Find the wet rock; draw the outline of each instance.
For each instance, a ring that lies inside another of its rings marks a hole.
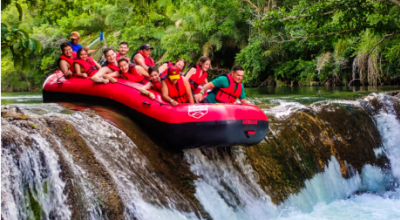
[[[24,120],[18,120],[25,115],[19,108],[10,108],[8,109],[2,108],[2,137],[1,135],[2,148],[12,146],[28,147],[33,145],[34,140],[31,135],[36,135],[45,138],[54,150],[59,155],[59,164],[61,171],[61,179],[66,183],[64,194],[67,195],[67,202],[72,211],[71,219],[89,219],[88,206],[82,192],[82,188],[77,184],[79,181],[72,170],[72,166],[78,166],[85,170],[87,181],[89,181],[95,186],[91,193],[97,196],[99,205],[97,208],[105,219],[123,219],[124,209],[123,203],[113,180],[104,165],[98,161],[85,142],[79,135],[74,127],[63,118],[51,116],[44,116],[40,118],[24,118]],[[61,151],[66,150],[72,155],[79,155],[79,157],[75,157],[74,164],[70,164]],[[40,206],[31,199],[30,202],[35,211],[35,216],[41,216]],[[26,132],[29,136],[24,136],[12,129],[16,127],[22,131]],[[51,212],[48,217],[51,219],[59,219],[57,213]],[[14,160],[18,161],[20,153],[16,152],[14,156]],[[39,154],[41,163],[45,163],[44,155]],[[46,173],[41,173],[41,178],[46,179]],[[64,131],[69,129],[69,133]],[[43,168],[46,165],[42,164]]]
[[[14,106],[12,107],[3,107],[1,110],[1,117],[4,118],[11,118],[15,120],[20,120],[18,119],[24,120],[28,119],[28,115],[27,117],[18,107]]]
[[[393,96],[399,98],[400,98],[400,91],[391,91],[393,92],[389,92],[388,95]]]
[[[259,183],[272,198],[275,203],[281,203],[292,193],[297,193],[304,185],[304,181],[313,177],[316,173],[324,171],[324,165],[326,165],[331,155],[335,156],[341,165],[341,171],[343,176],[348,177],[349,173],[347,167],[348,163],[359,172],[365,163],[384,166],[387,161],[378,161],[374,153],[373,149],[380,146],[381,142],[380,134],[375,125],[374,120],[365,110],[351,106],[344,106],[333,104],[318,106],[319,111],[302,111],[296,112],[284,119],[279,119],[270,117],[270,125],[272,132],[269,132],[267,137],[264,142],[256,146],[246,148],[246,155],[254,170],[258,171],[259,177]],[[379,106],[373,106],[374,110]]]
[[[161,147],[152,141],[148,135],[139,127],[129,119],[128,115],[118,112],[105,111],[103,108],[102,110],[98,112],[103,118],[108,118],[132,140],[146,158],[148,163],[146,168],[151,174],[161,179],[173,192],[173,193],[162,192],[162,186],[158,190],[160,191],[157,198],[151,198],[149,193],[146,192],[143,186],[142,192],[143,198],[148,202],[154,204],[158,202],[167,207],[173,200],[174,204],[174,207],[180,211],[187,212],[194,212],[197,216],[205,219],[209,219],[208,214],[194,195],[196,191],[194,182],[198,177],[190,171],[189,164],[185,161],[183,151],[174,151]],[[149,174],[143,174],[144,176]]]

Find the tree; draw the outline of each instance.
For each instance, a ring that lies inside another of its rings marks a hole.
[[[29,60],[28,56],[32,53],[35,52],[39,53],[41,51],[42,47],[39,41],[34,39],[30,37],[29,33],[21,28],[15,27],[8,27],[5,23],[1,23],[1,46],[2,50],[1,52],[3,56],[9,53],[11,54],[12,58],[15,68],[20,69],[22,68],[23,71],[27,71],[29,68]],[[18,11],[19,15],[19,22],[23,21],[22,20],[23,14],[21,5],[15,1],[15,5]],[[2,4],[1,8],[2,12],[7,6],[11,4],[11,0],[2,0]]]
[[[354,52],[357,57],[354,67],[359,69],[353,70],[353,81],[356,77],[354,73],[358,71],[361,75],[365,68],[368,74],[367,81],[372,84],[377,84],[382,73],[379,67],[380,60],[382,57],[380,53],[376,51],[381,43],[400,34],[400,1],[396,0],[353,0],[331,1],[301,0],[290,9],[284,6],[273,9],[264,14],[261,19],[257,20],[254,26],[261,29],[266,36],[270,38],[271,43],[283,46],[287,44],[296,45],[304,50],[311,50],[315,54],[325,54],[334,49],[335,45],[343,39],[353,39],[360,42],[353,48]],[[380,37],[380,40],[373,40],[374,44],[371,44],[372,39],[376,39]]]

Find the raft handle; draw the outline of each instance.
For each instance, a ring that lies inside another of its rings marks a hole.
[[[250,138],[250,135],[254,135],[257,133],[253,130],[247,130],[249,131],[245,131],[245,134],[246,138]]]
[[[151,106],[151,103],[149,103],[145,101],[144,100],[142,104],[146,105]]]

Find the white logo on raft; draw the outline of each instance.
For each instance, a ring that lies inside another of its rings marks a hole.
[[[194,118],[198,119],[202,117],[208,113],[208,106],[189,106],[188,115]]]

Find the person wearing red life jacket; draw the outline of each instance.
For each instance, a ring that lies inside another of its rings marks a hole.
[[[195,92],[199,85],[200,85],[208,83],[207,78],[208,74],[207,71],[210,67],[211,62],[209,58],[205,56],[200,59],[198,64],[194,65],[184,76],[189,82],[191,86],[192,91]]]
[[[110,82],[114,82],[118,81],[112,77],[116,77],[119,76],[119,69],[118,64],[116,59],[116,55],[114,49],[108,47],[104,49],[104,55],[108,63],[107,66],[104,66],[100,68],[98,72],[94,74],[91,78],[92,81],[96,83],[102,83],[106,84]]]
[[[151,50],[155,48],[152,47],[148,44],[144,44],[140,46],[139,51],[132,55],[131,60],[131,62],[137,65],[139,65],[141,66],[147,71],[150,66],[154,66],[155,65],[154,60],[150,57],[151,55]]]
[[[168,74],[166,78],[161,82],[161,92],[163,100],[167,102],[171,103],[172,106],[176,106],[180,103],[189,103],[193,104],[194,102],[193,96],[192,93],[189,82],[180,75],[181,71],[179,68],[173,66],[168,69]]]
[[[77,53],[77,56],[74,62],[74,66],[76,74],[77,75],[84,78],[94,75],[101,67],[92,57],[88,57],[88,53],[84,48],[80,48]]]
[[[149,97],[151,99],[155,99],[155,95],[152,92],[148,91],[150,89],[156,91],[161,92],[161,80],[159,72],[157,68],[158,67],[150,67],[148,71],[150,75],[150,78],[149,82],[140,89],[140,93],[144,95]]]
[[[234,103],[238,98],[242,104],[250,104],[246,99],[244,87],[241,82],[243,78],[244,72],[243,68],[239,66],[234,66],[231,74],[221,75],[205,85],[200,92],[200,93],[195,95],[196,102],[209,103]],[[208,93],[207,97],[203,99],[204,93],[210,89],[214,89]]]
[[[173,63],[169,61],[164,63],[160,66],[158,70],[159,70],[160,73],[164,73],[170,67],[172,66],[176,66],[177,67],[183,71],[183,68],[184,70],[186,63],[185,65],[185,60],[182,58],[180,58],[176,60],[175,63]]]
[[[60,45],[62,51],[62,55],[60,56],[59,63],[59,67],[60,69],[63,73],[65,77],[66,78],[67,78],[71,77],[74,71],[75,71],[73,66],[74,60],[76,57],[76,52],[73,51],[71,45],[68,43],[66,42]]]
[[[119,45],[119,49],[118,51],[120,52],[116,52],[116,60],[118,61],[122,58],[123,58],[129,61],[129,56],[128,58],[127,54],[129,50],[129,46],[127,42],[121,42]],[[107,66],[108,62],[107,60],[103,62],[101,66]]]
[[[107,66],[105,66],[101,67],[99,71],[94,75],[92,76],[91,80],[95,82],[96,83],[102,83],[106,84],[109,82],[115,83],[118,79],[114,79],[120,77],[120,75],[118,63],[116,59],[116,55],[115,50],[109,47],[104,49],[104,55],[108,63]],[[141,67],[137,65],[136,64],[134,68],[135,68],[137,72],[143,75],[147,75],[146,71]]]
[[[128,60],[121,58],[118,62],[120,77],[121,78],[127,79],[127,80],[140,83],[144,85],[145,84],[149,81],[149,75],[148,73],[144,71],[138,72],[136,68],[135,69],[136,65],[132,64],[130,64]],[[138,68],[142,69],[140,66]]]

